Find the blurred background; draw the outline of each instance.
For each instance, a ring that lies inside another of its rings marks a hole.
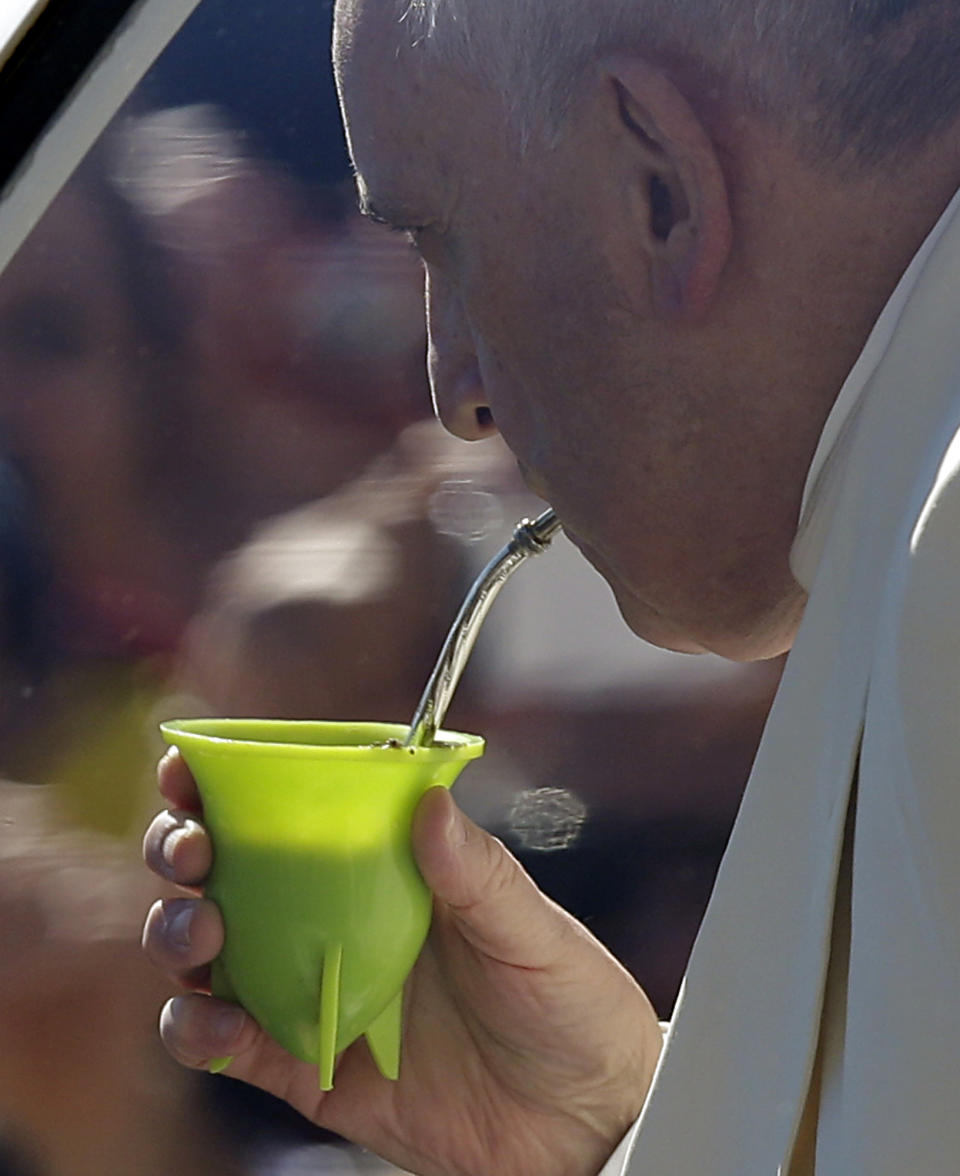
[[[158,803],[153,784],[160,719],[193,713],[408,720],[466,586],[520,518],[543,508],[523,487],[511,457],[497,441],[471,445],[446,437],[429,416],[420,266],[402,240],[358,219],[329,70],[329,2],[204,0],[50,208],[0,281],[0,1176],[127,1176],[386,1172],[385,1166],[229,1079],[184,1073],[163,1055],[154,1027],[167,987],[139,955],[139,926],[156,888],[139,861],[139,837]],[[514,580],[492,612],[447,723],[486,735],[488,752],[456,785],[461,804],[513,848],[543,887],[588,924],[640,979],[664,1019],[669,1013],[780,672],[778,662],[749,667],[659,652],[629,635],[604,584],[563,539]]]

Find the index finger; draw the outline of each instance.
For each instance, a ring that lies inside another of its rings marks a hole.
[[[158,786],[161,794],[173,809],[179,809],[198,814],[202,813],[202,803],[193,777],[177,747],[171,747],[160,760],[158,766]]]

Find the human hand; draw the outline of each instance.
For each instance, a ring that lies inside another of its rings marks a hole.
[[[429,938],[406,985],[403,1054],[399,1082],[382,1078],[361,1038],[338,1058],[334,1091],[318,1090],[316,1067],[286,1054],[244,1011],[208,995],[209,964],[222,947],[223,929],[217,906],[201,896],[167,900],[151,908],[144,931],[144,947],[153,961],[191,991],[168,1002],[161,1015],[161,1035],[170,1053],[185,1065],[202,1068],[214,1057],[233,1056],[227,1073],[271,1092],[317,1123],[422,1176],[594,1176],[640,1110],[659,1055],[662,1034],[642,989],[588,931],[543,895],[503,846],[460,813],[445,788],[426,792],[415,814],[412,843],[419,867],[436,900]],[[212,860],[210,841],[202,825],[199,795],[184,762],[174,751],[160,761],[160,789],[172,808],[155,819],[144,838],[145,858],[152,870],[198,893]]]

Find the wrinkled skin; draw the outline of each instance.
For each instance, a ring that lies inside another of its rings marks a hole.
[[[431,382],[439,416],[453,433],[477,440],[499,429],[537,492],[555,504],[569,534],[610,583],[629,626],[659,645],[746,659],[769,657],[790,647],[805,601],[788,565],[804,481],[825,418],[877,314],[958,181],[933,148],[905,169],[850,177],[809,166],[771,126],[727,110],[709,93],[637,60],[597,61],[575,97],[566,133],[554,150],[531,145],[521,162],[504,132],[504,110],[470,78],[430,66],[399,41],[394,4],[339,0],[336,59],[360,194],[368,213],[410,233],[426,267]],[[169,1050],[189,1066],[233,1053],[230,1073],[278,1094],[310,1117],[423,1176],[592,1176],[641,1108],[661,1048],[658,1025],[643,992],[588,933],[537,891],[500,844],[455,814],[447,793],[433,791],[418,808],[412,837],[418,864],[437,901],[433,930],[409,984],[402,1077],[395,1086],[379,1077],[362,1043],[345,1051],[332,1095],[317,1095],[315,1071],[279,1051],[244,1014],[202,994],[207,966],[223,942],[218,912],[202,899],[152,911],[144,935],[149,955],[194,991],[166,1007],[161,1028]],[[159,817],[146,836],[147,862],[180,884],[201,884],[211,856],[191,781],[178,759],[161,766],[161,789],[176,812]],[[174,916],[193,917],[190,944],[178,940]]]
[[[333,1092],[318,1091],[316,1069],[286,1054],[242,1011],[205,994],[209,963],[222,946],[223,931],[217,907],[196,895],[212,859],[193,781],[178,754],[170,753],[160,764],[160,789],[172,808],[155,819],[145,838],[145,859],[159,874],[189,888],[193,896],[156,903],[147,920],[143,943],[153,961],[192,991],[169,1002],[161,1017],[161,1033],[170,1053],[187,1066],[204,1067],[212,1058],[234,1055],[227,1073],[278,1095],[316,1123],[356,1141],[406,1169],[428,1176],[455,1173],[468,1176],[596,1173],[640,1109],[660,1051],[660,1029],[643,992],[589,932],[539,892],[505,848],[459,813],[445,789],[430,790],[417,810],[413,837],[418,864],[437,901],[429,940],[408,982],[401,1078],[395,1084],[381,1077],[361,1040],[339,1058]]]

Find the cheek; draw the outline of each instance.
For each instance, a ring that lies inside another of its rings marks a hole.
[[[556,344],[542,318],[517,284],[489,284],[486,289],[496,289],[497,296],[471,299],[468,312],[472,331],[474,348],[486,399],[498,428],[515,454],[528,465],[536,460],[555,418],[555,400],[560,389],[554,362]]]
[[[542,453],[547,440],[547,425],[549,418],[541,401],[538,380],[528,371],[520,371],[495,344],[490,343],[485,337],[476,337],[476,356],[485,398],[499,432],[515,456],[527,466],[535,466],[542,458]]]
[[[538,251],[519,241],[506,264],[502,248],[491,266],[489,251],[475,270],[462,263],[460,287],[485,394],[499,431],[522,464],[548,481],[553,492],[569,498],[575,485],[577,494],[595,498],[598,486],[610,481],[609,456],[626,421],[610,411],[611,389],[626,383],[615,370],[625,346],[617,336],[618,324],[595,288],[596,278],[569,247],[555,252],[552,257],[533,257]]]

